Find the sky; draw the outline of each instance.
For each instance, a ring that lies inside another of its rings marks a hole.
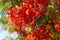
[[[11,37],[15,39],[17,36],[18,38],[18,34],[16,32],[9,34],[7,30],[3,30],[2,28],[2,24],[0,24],[0,40],[4,39],[6,36]]]
[[[2,29],[3,25],[4,24],[0,23],[0,40],[4,39],[6,37],[11,37],[15,39],[17,36],[18,38],[18,34],[15,32],[14,32],[10,34],[9,34],[7,30]],[[1,15],[0,13],[0,17],[1,19]]]

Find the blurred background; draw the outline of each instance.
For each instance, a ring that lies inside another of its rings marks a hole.
[[[6,17],[7,15],[6,14],[7,10],[11,5],[12,4],[10,0],[0,0],[0,40],[15,40],[16,38],[17,36],[18,38],[18,34],[16,32],[12,32],[13,29],[11,29],[12,27],[13,26],[9,23],[11,22],[8,22]]]

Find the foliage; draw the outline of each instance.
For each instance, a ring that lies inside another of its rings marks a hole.
[[[8,30],[9,30],[10,34],[11,33],[15,31],[20,35],[15,39],[18,40],[32,40],[34,39],[39,40],[43,40],[41,39],[45,40],[43,39],[49,40],[47,39],[54,40],[60,40],[60,17],[59,19],[60,15],[60,1],[58,0],[43,0],[45,1],[39,0],[1,0],[0,3],[0,15],[1,13],[0,23],[3,23],[3,29]],[[10,40],[15,40],[13,38]]]

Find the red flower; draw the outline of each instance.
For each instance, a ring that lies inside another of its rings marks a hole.
[[[35,40],[35,38],[36,37],[32,36],[32,34],[28,34],[26,38],[24,39],[27,40]]]
[[[31,3],[31,0],[22,0],[22,1],[27,3]]]
[[[60,33],[60,22],[58,20],[55,25],[55,29]]]
[[[60,28],[60,24],[56,24],[55,27],[55,28],[59,30]]]

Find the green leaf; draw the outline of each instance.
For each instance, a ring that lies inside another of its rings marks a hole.
[[[36,21],[36,22],[39,27],[42,22],[42,18],[40,16]]]
[[[59,32],[56,32],[50,35],[53,39],[55,39],[60,36],[60,34],[57,33]]]
[[[16,40],[25,40],[25,37],[21,36],[19,37],[17,37]]]

